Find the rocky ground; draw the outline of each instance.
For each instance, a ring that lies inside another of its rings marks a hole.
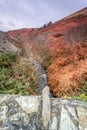
[[[50,98],[49,95],[49,89],[47,86],[43,91],[43,95],[41,96],[30,96],[4,95],[0,95],[0,130],[40,130],[86,130],[87,128],[87,103],[85,102],[74,100],[69,100],[54,98]]]

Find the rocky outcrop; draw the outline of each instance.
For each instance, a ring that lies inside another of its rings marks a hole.
[[[69,100],[54,98],[50,98],[49,95],[49,89],[47,86],[43,91],[43,95],[41,96],[26,96],[8,95],[0,95],[0,130],[86,130],[87,128],[87,103],[85,102],[74,100]]]
[[[10,51],[11,52],[16,52],[20,50],[14,45],[15,41],[14,41],[5,34],[4,32],[0,31],[0,52],[6,52]]]

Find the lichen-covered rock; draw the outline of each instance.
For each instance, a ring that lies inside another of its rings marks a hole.
[[[27,97],[29,96],[24,97],[23,96],[19,97],[15,98],[15,99],[20,106],[23,110],[24,111],[28,114],[30,113],[37,112],[38,112],[38,109],[40,101],[39,98],[41,97],[37,97],[37,98],[33,96]]]
[[[49,125],[48,124],[50,120],[51,107],[50,96],[49,98],[50,94],[49,87],[45,87],[43,91],[43,107],[42,112],[43,124],[45,127]]]
[[[75,121],[74,122],[73,118],[71,118],[68,112],[68,111],[63,108],[62,109],[60,123],[60,130],[65,130],[63,129],[68,130],[78,130],[78,126],[76,126]]]
[[[82,130],[87,130],[87,108],[81,107],[77,107],[78,116],[79,120],[79,129]]]
[[[43,91],[43,96],[26,96],[8,95],[0,95],[0,130],[86,130],[87,128],[87,103],[85,102],[74,100],[67,100],[55,98],[50,98],[49,93],[49,89],[47,86]]]

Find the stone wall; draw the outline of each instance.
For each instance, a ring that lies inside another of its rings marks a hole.
[[[87,102],[85,102],[74,100],[69,100],[54,98],[50,98],[49,95],[49,87],[46,87],[43,91],[43,95],[41,96],[30,96],[4,95],[0,95],[0,130],[87,130]]]

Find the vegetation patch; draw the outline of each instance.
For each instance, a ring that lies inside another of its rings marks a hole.
[[[60,33],[58,33],[54,35],[54,38],[58,38],[62,36],[64,36],[64,34]]]
[[[83,87],[82,92],[82,93],[77,96],[74,96],[75,99],[81,99],[79,100],[87,101],[87,82],[86,81]]]
[[[24,57],[16,56],[18,55],[12,52],[8,52],[6,53],[1,53],[0,56],[0,94],[13,94],[26,95],[35,94],[33,95],[37,94],[37,89],[36,87],[37,83],[33,68],[31,66],[30,62]]]

